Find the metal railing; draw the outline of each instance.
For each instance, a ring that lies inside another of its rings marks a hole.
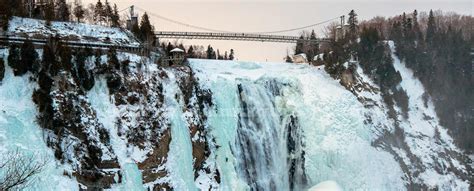
[[[139,52],[141,51],[145,48],[141,46],[135,46],[119,45],[115,44],[97,43],[87,42],[73,41],[61,40],[61,44],[71,47],[81,47],[85,48],[87,47],[95,49],[109,49],[113,48],[117,50],[124,50],[134,52]],[[20,37],[4,36],[0,36],[0,42],[3,43],[24,43],[25,41],[29,41],[33,43],[34,44],[40,45],[44,45],[48,43],[48,39],[42,39],[26,38]]]
[[[300,37],[295,36],[273,35],[258,34],[244,33],[232,33],[198,32],[187,32],[165,31],[158,31],[154,34],[160,38],[170,38],[193,39],[199,39],[222,40],[226,40],[249,41],[271,42],[290,43],[295,43],[299,41],[307,41],[326,42],[330,42],[332,39],[324,38],[319,38],[315,40],[304,39],[300,39]]]

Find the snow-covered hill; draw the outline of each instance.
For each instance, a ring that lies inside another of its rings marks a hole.
[[[64,113],[70,100],[82,116],[75,126],[86,132],[85,137],[79,136],[71,129],[59,139],[56,132],[39,127],[33,120],[39,113],[31,99],[36,83],[28,80],[29,76],[15,77],[7,67],[6,77],[0,86],[0,143],[0,152],[5,153],[13,149],[19,149],[27,153],[36,152],[45,153],[53,163],[40,175],[31,190],[77,190],[79,182],[84,187],[102,187],[114,190],[130,190],[150,188],[173,188],[179,190],[211,189],[226,190],[262,189],[267,190],[302,190],[326,181],[336,182],[342,189],[400,190],[425,187],[446,190],[467,190],[470,184],[465,179],[466,169],[459,157],[461,153],[453,144],[445,129],[439,126],[431,104],[424,106],[419,98],[424,89],[406,67],[395,58],[395,67],[402,75],[403,81],[400,87],[405,89],[410,97],[410,110],[408,119],[400,118],[397,122],[388,119],[383,101],[373,84],[373,92],[361,91],[358,96],[373,100],[369,106],[360,102],[358,98],[325,73],[324,68],[284,63],[268,63],[198,60],[189,60],[193,73],[184,67],[161,69],[150,63],[140,70],[137,65],[145,59],[135,55],[122,53],[119,60],[131,60],[129,73],[120,74],[124,86],[114,93],[109,92],[106,77],[97,76],[94,88],[85,94],[78,93],[73,82],[65,77],[70,89],[62,89],[65,85],[54,86],[52,93],[55,105],[55,120],[67,120],[69,116]],[[99,178],[86,173],[88,161],[89,147],[97,147],[102,155],[94,162],[96,173],[103,174]],[[59,149],[62,153],[62,165],[54,155]],[[56,143],[60,147],[47,147],[51,142]],[[98,178],[95,183],[87,178]],[[360,79],[369,80],[360,73]]]
[[[7,34],[13,36],[21,37],[38,38],[43,39],[58,35],[63,39],[74,41],[96,43],[100,42],[121,45],[139,45],[139,43],[130,32],[118,28],[114,28],[96,25],[91,25],[82,23],[66,22],[51,22],[51,26],[47,26],[43,20],[25,18],[17,17],[13,17],[9,22]]]
[[[433,106],[422,85],[393,53],[394,45],[389,41],[395,68],[401,74],[402,80],[398,87],[408,93],[408,115],[395,106],[395,114],[391,114],[378,88],[359,66],[353,74],[354,81],[344,86],[327,74],[323,66],[316,67],[303,64],[244,62],[190,59],[187,66],[160,68],[149,58],[119,51],[117,64],[108,59],[112,54],[97,56],[90,54],[79,63],[78,55],[74,55],[71,68],[52,72],[47,68],[38,73],[15,77],[8,63],[8,50],[2,49],[0,55],[6,67],[5,77],[0,83],[0,156],[16,150],[25,155],[39,154],[50,162],[26,190],[70,190],[91,189],[130,190],[299,190],[329,188],[348,190],[413,190],[428,189],[451,190],[469,190],[472,178],[465,155],[455,145],[444,127],[440,126]],[[120,44],[136,44],[128,34],[117,29],[79,24],[55,22],[49,28],[37,20],[13,18],[8,31],[11,35],[46,36],[53,34],[86,42],[105,41]],[[94,85],[85,89],[84,81]],[[0,179],[5,171],[0,170]]]

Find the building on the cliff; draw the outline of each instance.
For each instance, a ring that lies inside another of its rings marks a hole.
[[[308,63],[308,60],[306,54],[302,53],[301,54],[293,55],[293,59],[292,57],[293,63]]]
[[[173,55],[171,57],[173,65],[178,65],[182,64],[185,58],[185,51],[179,48],[176,48],[172,50],[169,52]]]

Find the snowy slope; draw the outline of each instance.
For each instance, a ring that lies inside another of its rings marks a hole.
[[[114,28],[96,25],[91,25],[82,23],[66,22],[51,22],[51,26],[47,26],[43,20],[32,19],[26,18],[14,17],[9,21],[9,25],[7,33],[13,36],[18,36],[34,38],[47,38],[51,36],[59,35],[63,39],[67,39],[73,41],[88,42],[95,43],[99,42],[110,43],[120,45],[140,45],[134,38],[133,35],[126,31],[118,28]]]
[[[238,108],[238,99],[235,94],[237,85],[249,80],[252,86],[264,86],[269,78],[289,85],[282,90],[284,95],[273,100],[279,109],[281,114],[286,113],[296,113],[300,120],[304,138],[306,156],[305,167],[309,180],[309,185],[315,185],[321,182],[331,180],[337,182],[343,189],[362,189],[395,190],[404,186],[403,173],[394,158],[387,152],[371,146],[371,142],[377,136],[371,132],[369,126],[364,124],[363,107],[351,93],[325,73],[323,68],[316,68],[306,65],[296,65],[285,63],[263,63],[210,61],[192,60],[191,65],[196,71],[202,85],[210,88],[216,100],[225,100],[225,102],[216,102],[216,111],[226,111],[230,108]],[[232,150],[239,146],[234,144],[233,140],[236,135],[238,126],[236,113],[219,114],[214,127],[211,123],[212,135],[216,137],[217,143],[228,150]],[[239,188],[242,182],[232,166],[238,165],[238,160],[233,163],[219,161],[219,158],[232,157],[232,153],[217,150],[217,163],[223,177],[229,176],[228,180],[223,182],[222,188]],[[284,126],[270,126],[267,128],[283,128],[279,131],[284,132]],[[221,121],[231,119],[232,121]],[[264,142],[259,144],[270,144]],[[228,144],[230,148],[226,148]],[[283,167],[279,167],[276,171]]]
[[[75,95],[70,91],[77,87],[70,79],[65,81],[68,92],[54,86],[55,100],[61,100],[64,94],[83,102],[73,106],[93,110],[83,114],[88,117],[82,125],[95,124],[85,130],[104,129],[109,141],[101,141],[101,135],[96,132],[87,134],[86,140],[98,140],[99,149],[105,153],[100,160],[116,160],[117,164],[101,169],[100,173],[112,173],[114,181],[109,190],[139,190],[169,188],[177,190],[303,190],[311,188],[315,190],[327,187],[344,190],[410,190],[423,187],[444,190],[468,190],[469,183],[461,177],[467,171],[458,157],[461,153],[445,130],[439,123],[431,103],[425,104],[420,97],[424,94],[424,88],[408,69],[393,55],[395,69],[400,72],[403,80],[399,87],[405,90],[409,97],[409,115],[405,120],[398,109],[398,119],[390,119],[387,114],[388,110],[377,88],[363,72],[361,68],[356,69],[357,79],[365,83],[366,88],[349,91],[325,72],[324,67],[283,63],[240,62],[212,60],[189,60],[191,69],[183,67],[161,69],[144,57],[127,53],[119,53],[119,61],[130,60],[129,72],[114,71],[120,78],[123,87],[112,93],[107,86],[109,74],[97,74],[94,87],[88,93]],[[54,157],[55,148],[47,147],[41,129],[33,120],[38,114],[35,104],[31,101],[32,93],[37,84],[27,79],[31,76],[15,77],[7,66],[6,77],[0,85],[0,153],[18,149],[25,153],[42,152],[52,161],[30,190],[78,190],[78,179],[63,176],[63,172],[80,171],[82,156],[87,156],[87,150],[81,155],[66,150],[70,160],[61,166]],[[88,63],[93,69],[95,57],[90,57]],[[74,141],[74,133],[66,136]],[[106,56],[102,56],[102,62],[107,63]],[[54,114],[61,116],[61,111]]]
[[[26,156],[35,155],[38,162],[45,160],[48,162],[43,171],[33,178],[33,184],[24,190],[78,190],[78,186],[76,182],[63,175],[63,173],[69,171],[68,165],[62,165],[55,159],[53,151],[47,146],[44,138],[42,129],[36,124],[35,119],[37,112],[36,106],[31,99],[33,91],[38,86],[29,80],[29,74],[22,77],[15,77],[11,68],[6,66],[5,77],[0,84],[0,156],[4,157],[11,152],[19,151],[20,154]],[[0,53],[7,57],[7,52],[2,50]],[[2,175],[0,170],[0,176]]]

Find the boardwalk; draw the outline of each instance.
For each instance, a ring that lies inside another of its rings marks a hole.
[[[141,46],[136,46],[118,45],[114,44],[98,43],[87,42],[73,41],[60,41],[65,45],[71,47],[83,48],[102,49],[108,49],[115,48],[113,49],[129,52],[139,53],[143,51],[145,49]],[[0,36],[0,43],[7,44],[22,44],[26,41],[30,40],[33,44],[38,45],[43,45],[47,44],[48,39],[30,39],[19,37],[4,36]]]

